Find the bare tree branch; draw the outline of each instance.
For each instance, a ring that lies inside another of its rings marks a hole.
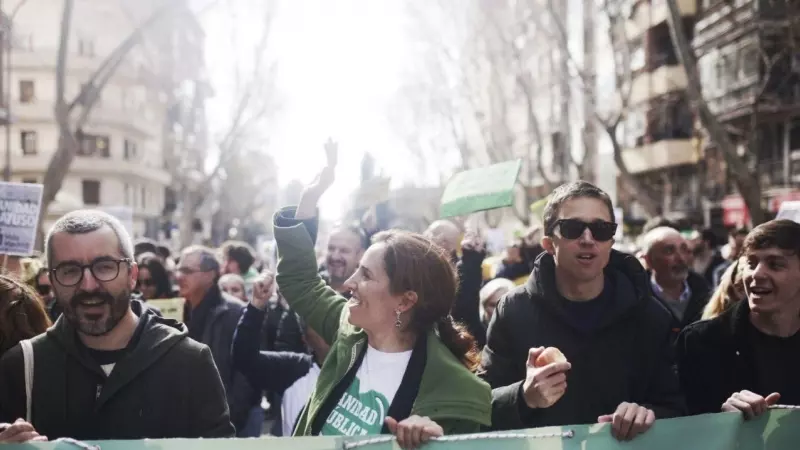
[[[712,141],[721,152],[734,177],[735,183],[750,212],[751,218],[754,224],[761,224],[765,219],[765,215],[761,205],[761,186],[752,175],[745,163],[738,157],[735,145],[723,126],[709,107],[702,95],[702,86],[697,67],[697,63],[692,47],[688,40],[680,9],[676,0],[666,0],[668,11],[668,22],[671,38],[680,62],[685,71],[687,78],[687,89],[691,103],[704,127],[708,131]]]

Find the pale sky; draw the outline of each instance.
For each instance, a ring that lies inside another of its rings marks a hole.
[[[388,110],[402,81],[405,66],[412,63],[403,16],[403,0],[283,0],[278,3],[278,11],[270,55],[278,60],[278,84],[282,97],[282,111],[271,135],[268,151],[276,158],[279,168],[279,184],[284,185],[294,178],[308,183],[324,164],[323,143],[329,135],[340,142],[339,167],[336,184],[322,201],[322,215],[335,219],[340,215],[344,198],[357,186],[361,157],[367,150],[377,157],[379,168],[392,177],[395,187],[415,175],[401,141],[388,120]],[[238,57],[243,60],[252,59],[251,47],[259,37],[261,17],[257,9],[264,0],[228,0],[240,6],[250,6],[247,12],[233,19],[223,10],[203,17],[207,35],[207,66],[217,94],[210,112],[212,129],[225,121],[225,103],[230,104],[233,79],[231,68],[237,53],[232,50],[229,25],[234,22],[242,44]]]

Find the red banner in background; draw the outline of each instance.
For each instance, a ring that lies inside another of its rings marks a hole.
[[[750,222],[749,211],[742,197],[738,194],[724,197],[721,203],[723,214],[723,222],[726,226],[733,227],[739,227],[744,226]]]

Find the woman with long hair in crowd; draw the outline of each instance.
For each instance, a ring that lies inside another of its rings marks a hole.
[[[316,181],[305,189],[298,208],[285,208],[275,215],[274,232],[280,256],[277,271],[277,283],[287,302],[331,347],[320,373],[315,389],[295,428],[295,436],[355,436],[393,434],[402,448],[415,448],[435,436],[477,432],[491,422],[491,389],[473,374],[478,360],[474,339],[449,316],[458,285],[455,270],[446,252],[421,235],[400,231],[381,232],[374,236],[372,245],[365,251],[358,269],[344,284],[352,295],[349,300],[327,286],[318,273],[313,243],[316,237],[316,206],[319,199],[333,182],[336,159],[335,143],[326,144],[328,164]],[[272,289],[270,276],[266,275],[255,285],[256,290]]]
[[[31,338],[45,332],[52,324],[43,304],[31,287],[3,273],[0,277],[0,356],[23,340]]]
[[[735,260],[724,272],[721,278],[720,283],[712,295],[703,312],[702,319],[705,320],[712,319],[720,315],[731,306],[746,298],[744,287],[744,282],[742,277],[743,271],[743,266],[739,260]]]
[[[140,254],[137,258],[137,263],[139,267],[139,272],[137,286],[137,290],[141,293],[144,300],[165,299],[171,298],[175,296],[172,288],[168,271],[164,263],[160,257],[154,253],[147,252]]]

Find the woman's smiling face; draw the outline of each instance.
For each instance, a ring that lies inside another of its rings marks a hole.
[[[390,281],[385,268],[384,260],[386,248],[384,243],[376,243],[367,249],[361,259],[358,269],[345,283],[345,287],[352,292],[352,296],[348,303],[350,313],[349,320],[352,325],[362,328],[369,332],[379,332],[394,328],[397,315],[396,311],[401,307],[402,295],[395,295],[390,292]]]

